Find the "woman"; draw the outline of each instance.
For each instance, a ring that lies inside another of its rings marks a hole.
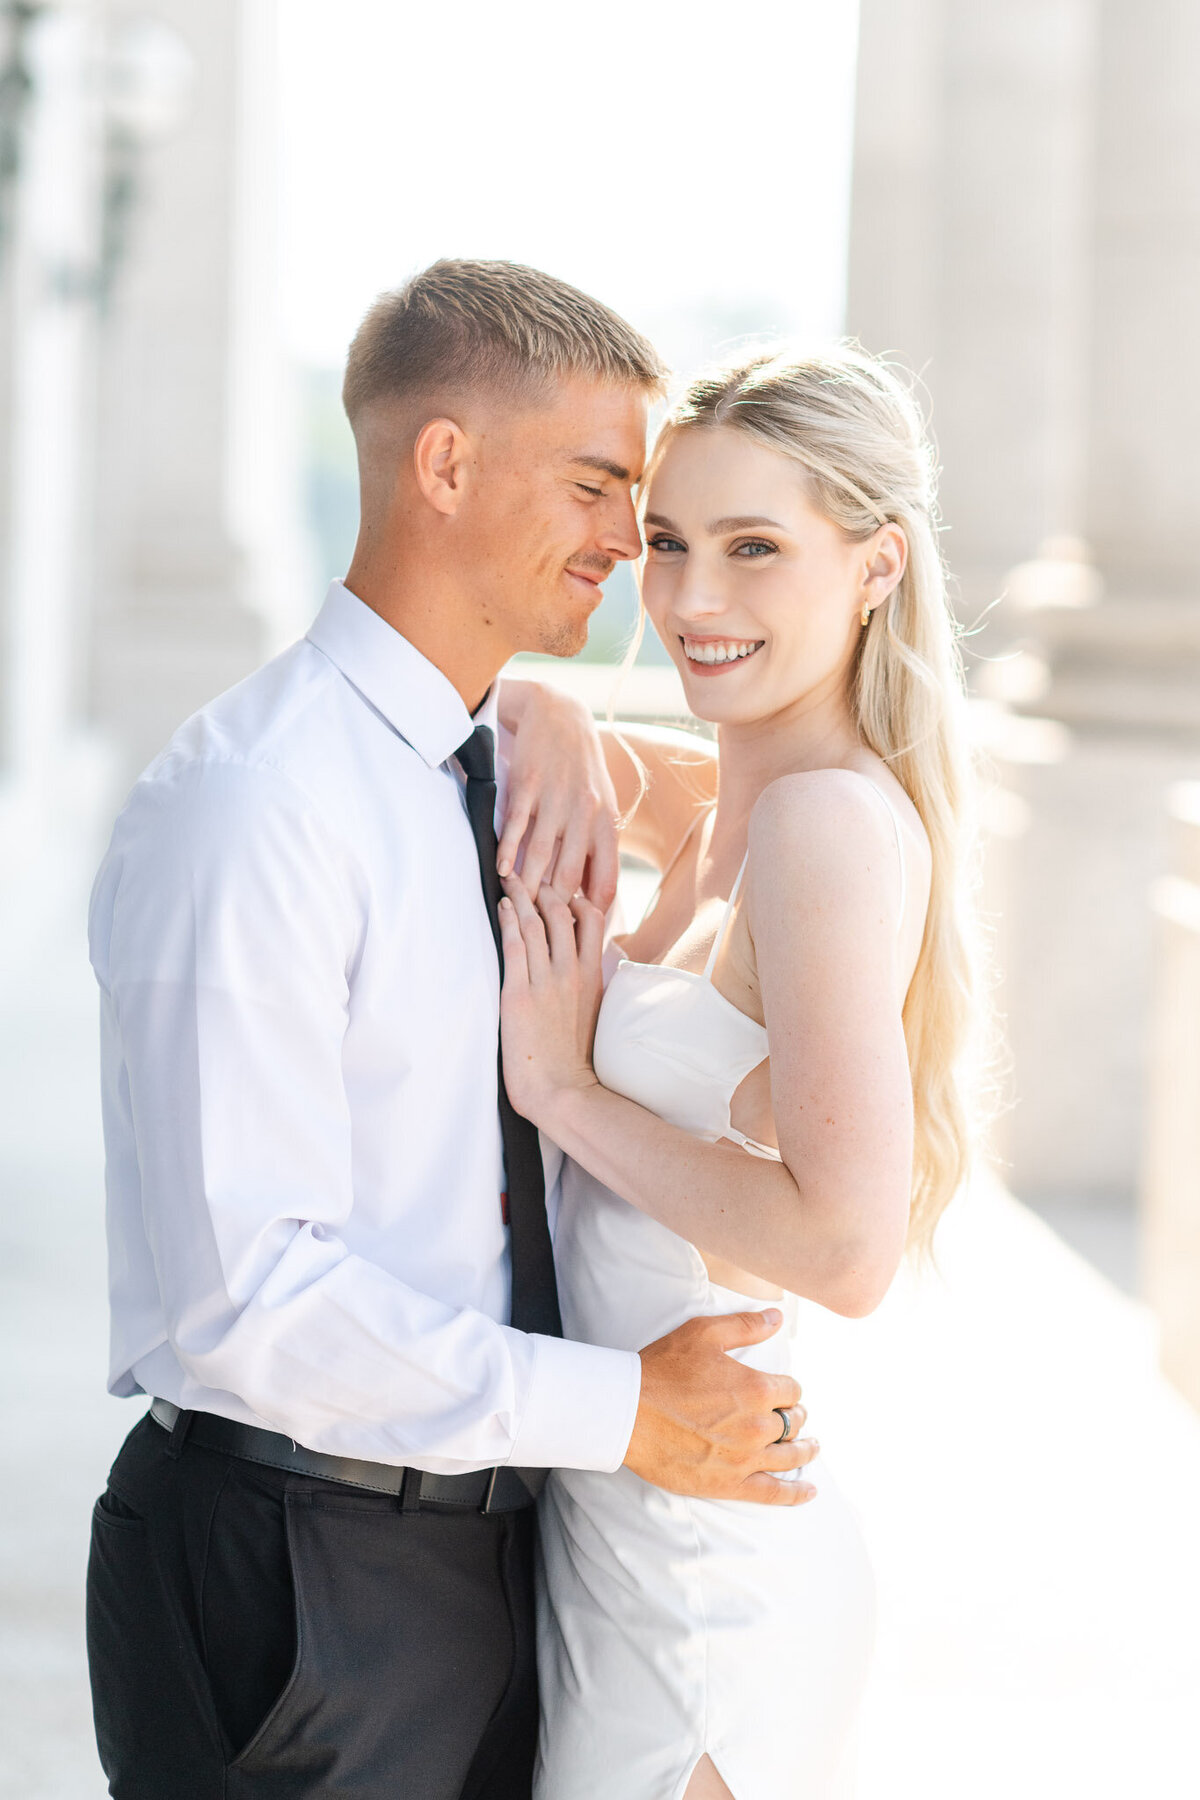
[[[971,999],[959,908],[962,677],[935,534],[932,458],[909,394],[887,367],[850,347],[804,361],[764,354],[696,382],[664,426],[646,479],[644,607],[680,672],[690,708],[718,728],[715,801],[696,806],[697,757],[678,763],[651,736],[633,739],[650,777],[627,830],[627,846],[660,866],[661,886],[600,998],[602,920],[580,899],[570,908],[543,886],[536,909],[511,877],[502,909],[506,969],[502,1003],[505,1067],[513,1101],[568,1153],[556,1243],[565,1329],[583,1339],[638,1348],[689,1316],[778,1303],[791,1324],[796,1294],[855,1317],[878,1305],[908,1243],[924,1244],[964,1171],[966,1130],[955,1070]],[[872,1636],[872,1585],[856,1526],[826,1469],[804,1469],[802,1507],[688,1500],[650,1487],[633,1474],[556,1473],[544,1494],[541,1800],[766,1800],[847,1792],[848,1745]],[[763,1368],[781,1368],[790,1352],[778,1337],[741,1354]],[[638,780],[615,738],[611,770],[634,808]]]

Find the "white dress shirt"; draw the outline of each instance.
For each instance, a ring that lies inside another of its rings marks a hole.
[[[91,898],[89,950],[100,988],[112,1337],[109,1391],[146,1394],[282,1432],[318,1451],[451,1473],[499,1464],[613,1470],[623,1461],[636,1412],[641,1365],[630,1353],[518,1332],[508,1326],[510,1276],[497,1093],[498,969],[455,752],[476,723],[446,676],[337,581],[307,637],[187,721],[139,780],[117,822]],[[558,1169],[547,1167],[552,1229]],[[494,699],[476,718],[495,723]]]

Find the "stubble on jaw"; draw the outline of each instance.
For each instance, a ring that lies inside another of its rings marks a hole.
[[[559,659],[568,659],[576,655],[586,646],[589,630],[590,614],[581,620],[558,611],[550,611],[542,616],[528,614],[513,653],[519,652],[553,656]],[[481,602],[477,616],[481,628],[489,633],[496,628],[497,619],[504,620],[505,604],[502,596],[494,594]]]
[[[565,619],[559,619],[547,623],[540,636],[539,652],[563,659],[572,657],[584,648],[587,642],[589,621],[585,620],[577,624]]]
[[[552,610],[536,621],[536,652],[564,659],[577,655],[586,645],[593,606],[581,620],[576,613],[559,610],[556,604]],[[564,585],[563,577],[577,570],[605,578],[612,572],[613,562],[611,558],[590,553],[574,554],[566,565],[561,565],[551,552],[540,556],[533,572],[537,589],[547,599]],[[602,594],[598,588],[596,605]]]

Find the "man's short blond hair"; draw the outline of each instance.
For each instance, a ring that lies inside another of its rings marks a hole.
[[[651,344],[608,307],[566,283],[533,268],[509,262],[441,259],[394,291],[382,294],[368,311],[349,349],[342,399],[352,426],[364,409],[380,401],[435,396],[458,391],[485,390],[534,399],[556,379],[580,375],[658,395],[665,387],[667,371]]]

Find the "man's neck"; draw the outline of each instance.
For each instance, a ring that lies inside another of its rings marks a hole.
[[[394,568],[382,570],[357,550],[344,580],[345,587],[409,642],[451,682],[472,715],[480,708],[511,651],[473,617],[470,605],[443,575],[414,580],[406,570]]]

